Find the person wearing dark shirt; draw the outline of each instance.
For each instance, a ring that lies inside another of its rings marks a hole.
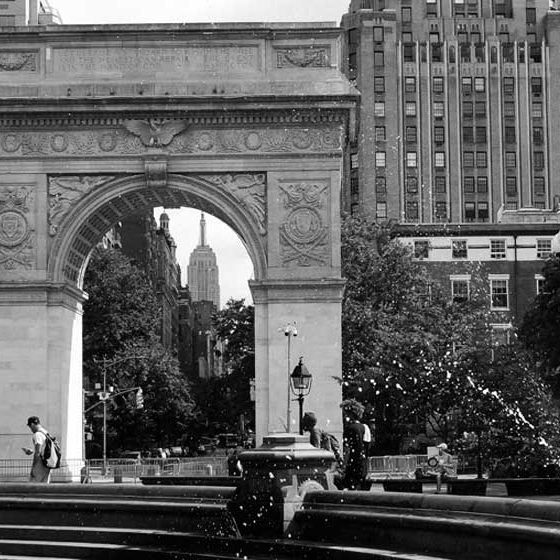
[[[360,421],[364,408],[361,404],[353,399],[342,401],[341,406],[343,411],[344,421],[344,428],[343,435],[345,464],[344,475],[344,487],[350,490],[359,490],[363,488],[367,473],[366,445],[364,441],[365,427]]]
[[[312,412],[306,412],[302,418],[302,430],[310,433],[310,444],[317,448],[321,447],[321,430],[317,426],[317,419],[316,415]]]

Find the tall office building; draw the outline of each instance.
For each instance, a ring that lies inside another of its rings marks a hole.
[[[207,243],[206,234],[206,219],[202,213],[200,224],[200,237],[198,246],[191,252],[188,268],[188,283],[193,302],[206,301],[210,301],[215,305],[216,309],[220,308],[219,270],[215,253]]]
[[[490,308],[496,312],[496,329],[506,331],[542,286],[541,266],[550,253],[551,239],[560,227],[560,157],[555,153],[560,143],[560,112],[554,108],[560,93],[560,12],[550,7],[549,0],[352,0],[341,22],[346,31],[346,73],[361,92],[357,141],[350,149],[344,207],[351,212],[363,212],[378,219],[397,221],[403,241],[413,246],[415,257],[427,264],[456,300],[466,296],[471,280],[467,264],[477,261],[487,276]]]

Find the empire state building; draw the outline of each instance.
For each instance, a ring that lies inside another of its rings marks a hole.
[[[212,248],[208,246],[206,238],[206,223],[204,213],[202,213],[200,224],[200,238],[198,246],[191,253],[187,272],[188,276],[188,283],[193,302],[202,301],[211,301],[216,307],[216,309],[220,309],[220,299],[219,272],[216,256]]]

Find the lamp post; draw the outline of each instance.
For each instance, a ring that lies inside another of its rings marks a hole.
[[[302,422],[304,397],[310,394],[312,382],[312,376],[303,362],[303,357],[300,357],[298,364],[294,369],[290,376],[291,388],[299,404],[299,431],[300,435],[303,435]]]
[[[284,328],[284,333],[287,338],[288,342],[287,351],[287,364],[288,380],[287,403],[287,415],[286,419],[287,427],[287,432],[290,433],[291,429],[291,409],[290,386],[291,364],[291,341],[292,337],[296,337],[298,333],[296,326],[296,322],[290,323]]]

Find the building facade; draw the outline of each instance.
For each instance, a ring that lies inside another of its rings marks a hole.
[[[549,7],[549,0],[353,0],[341,23],[346,31],[346,71],[361,93],[356,144],[351,145],[348,160],[348,177],[343,204],[347,211],[365,213],[381,221],[391,220],[399,224],[399,236],[455,299],[468,294],[472,265],[477,262],[488,283],[489,307],[496,312],[496,330],[504,330],[520,317],[540,287],[543,261],[549,254],[553,236],[560,228],[560,160],[555,153],[560,140],[560,117],[553,106],[560,89],[560,13]]]
[[[215,253],[207,243],[206,234],[206,221],[203,213],[200,222],[200,237],[198,246],[192,252],[190,256],[188,268],[188,283],[193,302],[209,301],[213,303],[217,310],[220,308],[220,299],[219,270]]]

